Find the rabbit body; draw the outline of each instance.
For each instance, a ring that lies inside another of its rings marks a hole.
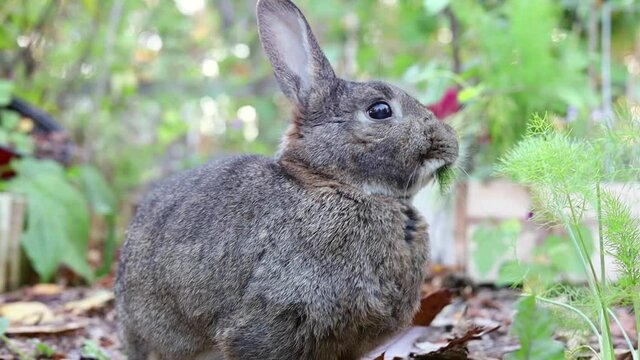
[[[300,10],[288,0],[258,0],[257,8],[260,37],[281,89],[293,105],[293,120],[275,157],[244,156],[205,165],[171,178],[152,191],[137,211],[121,253],[116,283],[116,301],[121,335],[130,359],[201,359],[204,354],[215,352],[224,359],[324,360],[356,359],[408,324],[417,308],[426,265],[427,247],[426,224],[410,204],[411,197],[432,178],[437,168],[454,163],[459,150],[455,133],[449,126],[438,121],[426,107],[400,89],[382,82],[353,82],[337,78]]]
[[[209,164],[176,177],[158,187],[139,209],[122,254],[118,290],[120,320],[130,344],[131,359],[145,358],[150,350],[167,359],[187,359],[216,347],[229,359],[354,359],[409,323],[418,303],[426,256],[426,226],[407,202],[386,197],[366,196],[353,189],[329,182],[320,186],[309,174],[307,179],[271,159],[253,156],[244,156],[216,164]]]

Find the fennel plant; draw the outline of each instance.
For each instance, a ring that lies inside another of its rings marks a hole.
[[[554,129],[548,117],[535,115],[529,123],[526,136],[500,160],[499,172],[528,187],[532,193],[536,218],[548,227],[558,223],[565,228],[579,256],[587,275],[589,303],[594,304],[595,316],[566,298],[554,299],[536,295],[539,301],[555,305],[574,313],[585,322],[599,340],[599,359],[615,360],[611,326],[619,326],[631,351],[634,360],[640,360],[640,350],[634,348],[631,340],[612,310],[614,305],[628,305],[634,308],[636,319],[636,331],[640,333],[640,245],[640,220],[632,214],[631,208],[624,198],[605,189],[603,183],[613,180],[636,180],[640,171],[637,158],[622,155],[637,153],[640,148],[640,120],[631,116],[624,117],[617,128],[603,128],[595,139],[578,139]],[[580,228],[588,213],[593,213],[598,223],[598,257],[594,260],[589,253],[587,240]],[[607,279],[605,255],[612,257],[616,264],[617,280]]]

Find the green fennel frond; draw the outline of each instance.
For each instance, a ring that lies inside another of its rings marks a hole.
[[[624,202],[619,195],[614,195],[610,192],[606,191],[602,195],[602,216],[603,234],[608,254],[614,258],[620,275],[619,284],[625,287],[636,290],[640,285],[640,219],[633,217],[629,205]]]

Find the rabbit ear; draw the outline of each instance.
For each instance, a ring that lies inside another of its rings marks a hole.
[[[320,48],[302,12],[291,2],[287,0],[258,0],[257,7],[258,28],[263,47],[272,64],[275,76],[281,89],[289,99],[298,105],[305,106],[315,92],[331,85],[335,80],[335,74],[329,62]]]

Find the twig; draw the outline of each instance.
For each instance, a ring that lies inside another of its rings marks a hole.
[[[460,45],[460,27],[459,22],[453,11],[452,11],[450,6],[447,6],[443,13],[449,18],[451,35],[452,35],[451,41],[451,45],[452,53],[451,51],[452,61],[452,71],[456,74],[460,74],[461,70]]]
[[[601,8],[602,14],[601,48],[602,54],[602,92],[603,108],[605,124],[610,128],[612,127],[614,121],[613,117],[612,102],[611,66],[611,5],[609,1],[605,0]]]
[[[114,48],[115,37],[122,15],[124,4],[124,0],[114,0],[110,11],[109,16],[106,33],[104,51],[104,56],[101,64],[98,68],[100,72],[97,77],[97,82],[93,91],[94,105],[99,114],[102,100],[106,93],[109,83],[113,46]],[[83,147],[85,160],[89,160],[92,156],[92,152],[90,139],[94,128],[93,126],[84,126],[84,142]]]
[[[18,61],[23,61],[25,68],[25,74],[27,79],[30,79],[35,71],[38,64],[36,62],[33,55],[34,39],[32,35],[32,38],[28,45],[21,50],[17,55],[13,66],[17,66]],[[54,14],[58,6],[58,0],[52,0],[47,3],[47,5],[40,15],[33,29],[29,31],[32,34],[41,34],[48,21]]]

